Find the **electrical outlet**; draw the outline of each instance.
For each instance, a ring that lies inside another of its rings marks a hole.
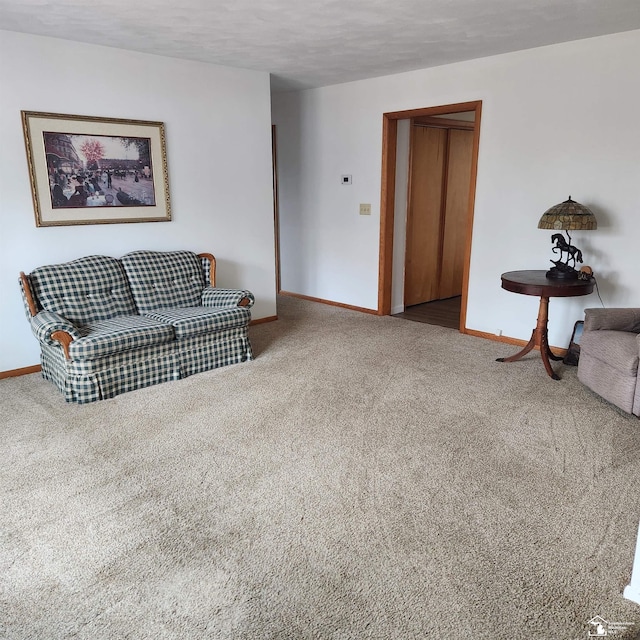
[[[367,204],[361,203],[359,206],[359,214],[362,215],[371,215],[371,204]]]

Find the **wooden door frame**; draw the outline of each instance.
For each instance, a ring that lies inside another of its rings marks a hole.
[[[281,291],[281,277],[280,254],[280,236],[279,213],[278,175],[277,174],[277,134],[276,125],[272,124],[271,132],[272,134],[272,175],[273,197],[274,223],[274,243],[275,259],[276,281],[276,292],[278,295]]]
[[[378,315],[390,315],[391,311],[393,256],[395,181],[397,150],[397,124],[398,120],[460,112],[475,111],[475,118],[467,227],[465,237],[465,257],[463,275],[460,323],[459,331],[464,332],[466,325],[466,315],[472,235],[475,200],[482,100],[394,112],[383,113],[381,194],[380,215],[380,243],[379,268]]]

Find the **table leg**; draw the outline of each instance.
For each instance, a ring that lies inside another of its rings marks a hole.
[[[536,328],[533,330],[531,338],[525,347],[519,352],[512,356],[505,358],[498,358],[497,362],[513,362],[521,358],[528,353],[535,347],[539,347],[543,364],[548,375],[555,380],[561,379],[553,370],[549,361],[550,358],[554,360],[561,360],[562,357],[553,354],[548,344],[547,330],[549,297],[545,296],[541,296]]]
[[[555,361],[562,361],[564,358],[564,356],[559,356],[554,354],[551,350],[548,344],[548,342],[546,342],[546,348],[548,357]]]
[[[529,341],[523,349],[517,353],[512,356],[504,358],[497,358],[496,361],[501,362],[513,362],[521,358],[532,350],[536,346],[538,346],[537,337],[537,331],[535,328]]]

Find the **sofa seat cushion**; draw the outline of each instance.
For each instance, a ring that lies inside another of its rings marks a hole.
[[[250,310],[244,307],[212,308],[198,306],[196,307],[168,308],[147,312],[145,316],[154,320],[171,324],[175,331],[176,338],[180,339],[247,325],[250,319]]]
[[[99,358],[115,353],[155,345],[167,344],[175,339],[174,328],[169,324],[145,317],[136,316],[122,316],[81,326],[80,331],[83,337],[73,341],[69,347],[70,357],[75,360],[91,360]]]
[[[638,334],[629,332],[608,330],[597,330],[595,331],[585,331],[581,339],[581,353],[587,353],[592,357],[604,362],[624,375],[631,377],[636,377],[638,373],[640,342]]]

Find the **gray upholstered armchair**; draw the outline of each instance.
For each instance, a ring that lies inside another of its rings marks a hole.
[[[640,308],[624,308],[602,309],[585,309],[584,331],[580,343],[580,355],[578,367],[578,379],[596,393],[625,411],[640,417],[640,386],[638,382],[638,370],[640,350]]]

